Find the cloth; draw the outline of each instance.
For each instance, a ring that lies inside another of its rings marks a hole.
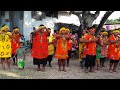
[[[41,59],[42,61],[42,59],[47,57],[48,55],[48,38],[47,40],[48,33],[46,32],[44,32],[41,36],[39,32],[35,33],[33,40],[32,51],[32,53],[31,54],[33,58]]]
[[[23,48],[19,48],[16,50],[17,58],[20,59],[25,59],[25,49]]]
[[[100,59],[101,57],[101,47],[99,46],[97,46],[96,57],[96,59]]]
[[[96,42],[90,42],[85,44],[87,44],[87,55],[96,55]],[[94,36],[90,36],[88,33],[85,38],[88,40],[94,39],[96,37]]]
[[[120,43],[113,43],[113,44],[109,42],[108,45],[108,58],[114,60],[119,60],[119,56],[120,57],[119,55],[119,50],[120,52],[119,47],[119,45]],[[109,40],[116,40],[117,39],[114,35],[110,35]]]
[[[48,55],[53,55],[54,53],[54,45],[53,44],[49,44],[48,47]],[[51,42],[55,39],[51,34],[48,38],[48,41]]]
[[[60,38],[57,40],[57,44],[55,57],[59,59],[67,59],[68,57],[68,47],[67,40],[63,37],[64,38]]]
[[[12,34],[11,42],[12,46],[12,54],[15,54],[15,52],[19,46],[20,40],[20,34]]]
[[[23,59],[18,59],[17,62],[18,68],[22,68],[20,69],[24,68],[25,64],[25,60]]]
[[[0,34],[0,58],[7,58],[11,57],[12,53],[11,52],[12,48],[11,50],[11,44],[10,37],[8,35],[4,34]],[[6,32],[9,33],[11,32]]]
[[[106,37],[100,37],[100,43],[101,45],[105,45],[106,46],[101,46],[101,56],[102,58],[107,57],[108,52],[106,43],[108,42],[108,38]]]

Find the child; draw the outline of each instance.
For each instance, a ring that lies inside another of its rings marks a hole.
[[[76,56],[78,48],[78,43],[76,39],[77,38],[72,38],[72,47],[71,56],[73,60],[76,59]]]
[[[16,51],[15,55],[17,54],[17,62],[18,68],[22,70],[23,68],[24,70],[25,62],[25,53],[24,44],[25,43],[21,42],[19,43],[19,47]],[[14,57],[15,57],[15,56],[14,56]]]
[[[101,48],[98,42],[96,52],[96,58],[97,70],[99,70],[100,64],[101,52]]]

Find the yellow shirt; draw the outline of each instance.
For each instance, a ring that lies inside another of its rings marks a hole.
[[[7,58],[11,57],[11,50],[12,50],[11,46],[11,42],[10,38],[7,34],[11,35],[10,34],[12,33],[8,32],[5,34],[0,34],[0,58]]]
[[[54,53],[54,46],[55,45],[51,44],[49,45],[48,46],[48,55],[53,55]],[[51,42],[55,39],[52,35],[48,37],[48,41]]]

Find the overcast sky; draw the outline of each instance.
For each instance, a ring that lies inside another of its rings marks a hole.
[[[120,17],[120,11],[114,11],[109,17],[108,19],[116,19]],[[94,22],[94,23],[99,24],[101,19],[105,13],[107,11],[101,11],[99,16]]]
[[[78,26],[80,25],[80,24],[79,20],[77,16],[72,14],[71,16],[59,16],[59,20],[58,18],[57,22],[69,23],[72,24],[73,23]],[[109,17],[108,19],[116,19],[120,17],[120,11],[114,11]],[[99,24],[102,18],[106,11],[100,11],[100,14],[97,18],[93,23],[94,24]],[[90,12],[94,12],[96,11],[92,11]]]

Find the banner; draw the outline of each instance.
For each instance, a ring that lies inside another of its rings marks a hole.
[[[11,44],[9,36],[5,34],[0,34],[0,58],[6,58],[11,57]]]

